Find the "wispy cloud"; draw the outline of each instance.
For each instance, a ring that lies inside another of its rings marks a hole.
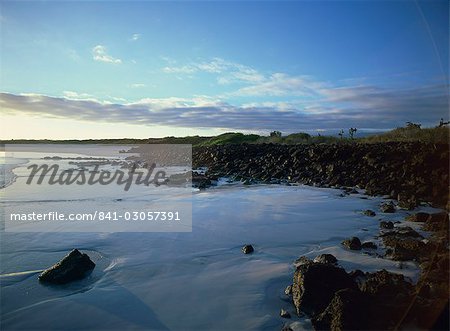
[[[314,80],[307,76],[294,76],[283,73],[278,73],[264,74],[252,67],[218,58],[213,59],[205,62],[193,62],[179,66],[173,64],[162,69],[165,73],[182,75],[183,74],[190,75],[201,72],[215,75],[218,85],[238,84],[242,87],[227,95],[239,96],[312,96],[317,94],[317,90],[321,88],[325,88],[326,84]]]
[[[78,63],[79,62],[81,61],[81,58],[77,51],[73,49],[68,49],[67,52],[68,57],[72,60]]]
[[[222,128],[242,130],[267,130],[276,129],[287,132],[315,129],[329,129],[351,127],[381,129],[387,129],[403,125],[407,120],[429,125],[436,124],[441,117],[447,118],[448,114],[447,94],[448,86],[438,85],[420,87],[400,90],[389,90],[372,86],[362,86],[342,88],[328,88],[321,90],[323,98],[312,102],[293,101],[289,102],[265,102],[236,105],[219,98],[200,96],[192,98],[147,98],[132,102],[113,103],[94,100],[74,99],[78,96],[67,92],[65,98],[59,98],[33,94],[19,95],[4,93],[0,95],[0,106],[6,113],[20,113],[99,122],[104,121],[133,124],[199,128]]]
[[[123,60],[114,57],[108,54],[107,53],[106,47],[102,45],[96,45],[92,50],[93,59],[96,61],[104,62],[108,63],[117,64],[121,64]]]
[[[318,90],[325,87],[324,83],[319,82],[312,80],[305,76],[292,76],[282,73],[275,73],[267,77],[265,77],[254,84],[241,88],[232,94],[246,96],[313,96],[318,94]]]
[[[174,65],[173,61],[170,62],[173,65],[162,68],[163,72],[171,74],[192,74],[198,72],[202,72],[217,75],[217,82],[220,84],[227,84],[239,82],[258,82],[264,79],[263,75],[256,70],[248,66],[218,58],[214,58],[210,61],[194,62],[180,66]]]
[[[91,94],[85,93],[80,93],[73,91],[63,91],[63,94],[65,98],[69,99],[78,100],[95,99]]]
[[[137,33],[136,33],[132,35],[130,39],[132,41],[136,41],[140,39],[141,38],[141,34]]]
[[[133,88],[141,88],[146,87],[146,84],[140,83],[136,83],[129,85]]]

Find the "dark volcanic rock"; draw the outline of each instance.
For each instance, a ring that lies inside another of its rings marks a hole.
[[[380,228],[385,229],[393,229],[394,227],[394,223],[391,221],[381,221],[380,224]]]
[[[385,203],[381,204],[380,208],[381,212],[386,213],[394,213],[395,211],[395,205],[391,202],[389,203]]]
[[[320,312],[327,307],[335,292],[341,289],[348,288],[355,289],[356,285],[351,276],[343,269],[330,264],[315,263],[311,261],[303,264],[298,267],[294,274],[293,289],[293,301],[298,313],[304,311],[313,315]]]
[[[371,242],[366,242],[362,243],[361,247],[364,249],[377,249],[377,245],[375,243]]]
[[[403,275],[391,273],[384,270],[373,273],[366,273],[364,277],[360,277],[358,283],[359,288],[362,293],[367,296],[368,302],[365,306],[365,312],[367,312],[367,320],[364,321],[365,324],[359,329],[395,329],[399,322],[401,322],[415,293],[413,285],[405,280]]]
[[[366,210],[362,212],[364,213],[363,214],[367,216],[373,217],[377,215],[376,214],[374,211],[370,210]]]
[[[410,227],[399,227],[394,230],[380,235],[383,241],[384,245],[390,248],[390,249],[386,251],[386,255],[392,259],[397,261],[420,260],[421,256],[428,253],[424,250],[426,245],[423,240],[422,236]]]
[[[328,264],[326,263],[333,264],[338,263],[336,257],[331,254],[320,254],[320,255],[316,257],[313,261],[316,263],[323,263]]]
[[[410,194],[404,193],[399,193],[397,197],[398,205],[400,208],[410,210],[414,209],[418,204],[418,202],[415,196]]]
[[[367,328],[369,313],[367,307],[369,300],[368,296],[362,293],[361,291],[347,288],[337,291],[330,303],[324,311],[315,317],[312,318],[312,322],[316,330],[363,330]]]
[[[304,256],[300,256],[299,258],[295,260],[294,265],[297,267],[303,264],[307,264],[312,262],[311,260]]]
[[[366,273],[366,279],[362,282],[358,284],[361,291],[365,293],[373,296],[377,296],[379,299],[383,298],[387,298],[399,295],[411,294],[413,290],[412,284],[406,281],[403,275],[391,273],[384,269],[373,273]]]
[[[291,316],[289,312],[283,309],[281,309],[280,312],[280,316],[283,318],[291,318]]]
[[[438,213],[430,214],[426,220],[426,222],[424,226],[424,229],[428,231],[441,231],[448,234],[449,230],[449,217],[447,212],[440,212],[442,213]]]
[[[191,182],[192,186],[196,188],[203,189],[207,188],[213,185],[213,180],[217,179],[213,176],[207,176],[206,174],[202,174],[194,171],[186,171],[188,172],[177,174],[173,174],[167,179],[165,183],[170,186],[183,186],[190,182]]]
[[[361,250],[361,242],[359,238],[357,237],[352,237],[352,238],[344,240],[341,244],[347,248],[353,250]]]
[[[249,254],[253,252],[254,252],[254,250],[253,246],[248,244],[249,245],[244,245],[242,248],[242,252],[245,254]]]
[[[423,212],[419,212],[411,215],[408,215],[405,219],[406,221],[417,222],[425,222],[428,218],[430,215],[430,214]]]
[[[72,281],[81,279],[82,278],[95,267],[95,263],[91,261],[88,255],[80,253],[77,249],[74,249],[66,256],[59,262],[48,269],[42,272],[39,276],[39,280],[43,282],[51,283],[56,284],[64,284]]]
[[[415,142],[400,142],[396,143],[387,143],[319,144],[299,144],[295,145],[273,144],[239,144],[193,147],[193,167],[207,166],[210,172],[220,175],[254,179],[258,181],[268,182],[283,180],[311,185],[315,183],[322,185],[331,185],[345,188],[358,186],[365,189],[368,195],[389,195],[397,200],[401,208],[412,209],[421,201],[430,201],[436,206],[446,206],[449,196],[448,184],[449,180],[449,144],[431,144]]]
[[[291,296],[292,294],[292,285],[288,285],[285,290],[284,292],[287,296]]]

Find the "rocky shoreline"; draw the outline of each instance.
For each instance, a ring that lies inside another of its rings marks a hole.
[[[195,147],[192,154],[193,168],[208,166],[208,177],[225,176],[251,183],[257,181],[268,183],[287,182],[329,187],[358,187],[366,190],[368,195],[387,195],[398,200],[400,205],[408,209],[413,209],[422,201],[431,203],[435,207],[446,208],[449,200],[449,144],[402,143],[373,143],[363,143],[297,145],[263,144],[222,145],[205,147]]]
[[[293,277],[293,282],[285,291],[292,301],[298,314],[307,314],[316,330],[387,330],[402,329],[447,330],[449,318],[449,284],[448,223],[449,225],[448,213],[444,212],[431,214],[420,212],[407,217],[408,221],[416,222],[420,221],[424,229],[429,229],[439,224],[439,228],[434,228],[431,237],[426,239],[411,227],[397,224],[388,229],[384,227],[385,221],[381,221],[379,235],[385,248],[385,255],[381,257],[399,261],[414,261],[421,267],[421,276],[416,284],[411,283],[401,275],[382,270],[370,273],[359,270],[345,271],[334,256],[327,254],[318,255],[313,261],[303,256],[293,263],[296,267]],[[350,250],[359,251],[365,247],[356,236],[343,241],[342,245]],[[293,330],[287,323],[282,330]]]
[[[449,328],[449,208],[449,144],[400,143],[354,144],[284,145],[267,144],[257,145],[245,144],[202,147],[193,149],[193,167],[208,167],[208,171],[202,175],[194,173],[193,182],[200,188],[209,187],[218,176],[225,176],[250,184],[259,182],[268,183],[299,183],[324,187],[334,187],[344,189],[344,195],[354,193],[356,188],[364,189],[367,195],[381,195],[393,199],[395,203],[385,203],[380,206],[380,212],[390,213],[400,209],[412,210],[424,203],[447,211],[433,214],[418,212],[409,214],[405,221],[419,222],[424,230],[430,232],[432,236],[425,238],[410,227],[381,220],[379,237],[386,249],[383,257],[397,261],[413,261],[419,265],[422,271],[417,285],[411,284],[400,275],[381,270],[374,273],[365,273],[359,270],[347,273],[333,256],[319,256],[313,261],[303,257],[296,261],[292,284],[284,292],[290,296],[298,314],[308,314],[316,330],[421,329],[445,330]],[[373,243],[361,243],[358,238],[350,238],[342,243],[348,250],[360,250],[364,244],[368,249]],[[375,211],[364,211],[366,216],[375,216]],[[292,330],[289,324],[285,324],[282,330]],[[291,318],[284,311],[283,318]]]

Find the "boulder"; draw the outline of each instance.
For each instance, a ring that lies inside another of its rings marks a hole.
[[[450,232],[449,231],[449,217],[447,212],[442,212],[438,213],[430,214],[426,220],[426,222],[424,226],[424,229],[428,231],[443,231],[446,233]]]
[[[281,330],[282,331],[292,331],[294,330],[290,327],[291,326],[287,324],[283,326]]]
[[[383,241],[386,246],[392,249],[386,252],[386,256],[392,259],[397,261],[401,261],[420,260],[421,256],[424,254],[423,250],[426,245],[423,241],[415,238],[407,237],[388,236],[388,237],[383,238]]]
[[[359,238],[357,237],[352,237],[350,238],[345,240],[341,242],[342,245],[349,249],[354,250],[361,250],[361,242]]]
[[[242,248],[242,252],[245,254],[249,254],[255,251],[254,250],[254,249],[252,245],[248,244],[246,246],[245,244]]]
[[[320,255],[316,257],[313,261],[313,262],[317,263],[321,263],[328,264],[326,263],[333,264],[338,263],[336,257],[331,254],[320,254]]]
[[[414,209],[418,204],[418,202],[415,196],[407,193],[401,192],[403,193],[399,193],[397,197],[398,205],[400,208],[410,210]]]
[[[338,290],[334,295],[330,303],[324,311],[312,319],[313,326],[318,330],[362,330],[367,329],[370,324],[369,312],[368,311],[367,306],[369,302],[368,296],[358,290],[345,288],[347,289]]]
[[[386,213],[394,213],[395,211],[395,205],[391,202],[387,203],[385,203],[381,204],[380,208],[381,212]]]
[[[367,216],[373,217],[377,215],[376,214],[374,211],[368,209],[368,210],[363,211],[363,214]]]
[[[291,318],[291,316],[289,312],[283,309],[281,309],[280,312],[280,316],[283,318]]]
[[[430,215],[430,214],[423,212],[419,212],[411,215],[408,215],[405,219],[406,221],[417,222],[425,222],[428,218]]]
[[[424,249],[427,245],[422,236],[410,227],[397,227],[392,231],[380,234],[381,237],[385,246],[390,248],[386,250],[386,256],[394,260],[401,261],[418,260],[427,255],[427,251]]]
[[[380,228],[385,229],[393,229],[394,227],[394,223],[391,221],[381,221],[380,224]]]
[[[313,315],[319,313],[325,309],[333,297],[335,292],[341,289],[348,288],[354,289],[358,287],[350,275],[343,269],[332,264],[316,263],[312,261],[302,264],[298,267],[294,274],[293,287],[293,300],[298,314],[303,311]]]
[[[312,262],[311,260],[304,256],[303,256],[299,257],[299,258],[295,260],[294,265],[297,267],[303,264],[307,264]]]
[[[95,268],[95,263],[91,261],[88,255],[82,253],[76,249],[74,249],[60,261],[51,267],[43,271],[39,276],[39,281],[47,283],[56,284],[63,284],[67,283],[84,278],[87,274]]]
[[[288,285],[285,289],[284,293],[288,296],[291,296],[292,294],[292,285]]]
[[[377,249],[377,245],[375,243],[371,242],[366,242],[362,243],[361,247],[364,249]]]
[[[380,237],[388,237],[392,236],[403,237],[408,237],[424,239],[423,238],[417,231],[408,226],[404,226],[402,227],[396,227],[393,231],[385,232],[380,234]]]
[[[384,269],[373,273],[366,273],[365,275],[366,277],[364,281],[359,284],[359,289],[363,292],[370,295],[380,297],[391,297],[397,294],[404,293],[411,294],[413,290],[413,285],[405,280],[404,276],[401,274],[397,274],[389,272]]]

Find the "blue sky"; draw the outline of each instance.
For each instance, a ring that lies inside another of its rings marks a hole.
[[[417,121],[426,126],[438,123],[441,117],[448,118],[448,46],[449,34],[448,1],[293,1],[165,2],[143,1],[135,2],[103,1],[99,2],[1,1],[1,105],[3,124],[1,138],[88,138],[141,137],[195,134],[208,135],[231,131],[266,133],[275,129],[286,133],[311,130],[335,131],[352,127],[374,130],[383,130],[403,125],[407,121]]]

